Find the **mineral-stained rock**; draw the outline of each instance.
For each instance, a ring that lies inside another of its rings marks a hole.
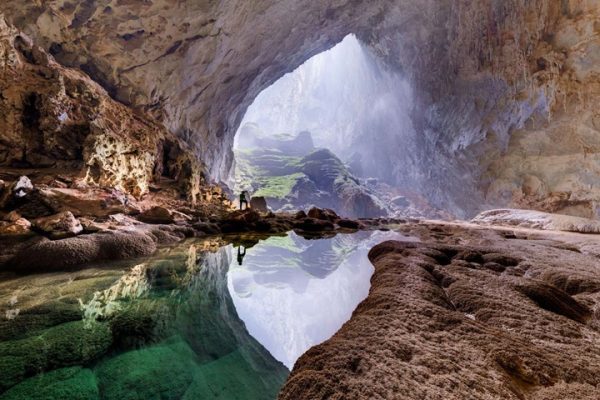
[[[65,211],[54,215],[40,218],[34,221],[35,228],[46,234],[53,239],[61,239],[74,236],[82,232],[83,228],[79,220],[69,211]]]
[[[3,73],[1,77],[3,91],[0,100],[0,124],[3,128],[0,146],[0,166],[49,168],[53,167],[78,172],[85,182],[93,185],[114,187],[138,197],[147,193],[150,182],[161,177],[166,177],[175,180],[184,194],[193,202],[199,201],[200,188],[204,182],[202,165],[191,153],[183,142],[173,136],[161,125],[142,113],[131,109],[113,100],[103,88],[79,70],[64,68],[25,35],[9,25],[0,16],[0,53],[5,54],[2,63]],[[18,193],[30,191],[26,185]]]
[[[26,236],[34,234],[31,230],[31,223],[27,219],[23,218],[19,218],[12,222],[0,222],[0,236]]]

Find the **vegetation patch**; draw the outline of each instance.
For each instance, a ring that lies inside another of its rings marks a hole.
[[[257,178],[257,181],[261,187],[254,193],[254,196],[262,196],[268,198],[282,199],[290,195],[294,186],[298,181],[306,176],[304,173],[294,173],[294,174],[282,176],[262,177]]]

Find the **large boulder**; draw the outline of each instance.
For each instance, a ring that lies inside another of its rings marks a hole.
[[[61,239],[75,236],[83,231],[83,228],[79,220],[69,211],[65,211],[57,214],[46,217],[39,218],[34,221],[34,227],[48,236],[53,239]]]
[[[50,240],[44,238],[20,250],[8,263],[9,267],[20,272],[49,271],[65,269],[97,261],[108,260],[117,260],[148,256],[155,252],[159,238],[154,234],[150,234],[146,232],[132,230],[127,232],[117,231],[103,232],[73,237],[60,240]]]
[[[251,208],[256,211],[263,212],[267,212],[269,211],[265,197],[261,196],[255,196],[257,197],[252,197],[250,203],[250,208]]]
[[[170,210],[164,207],[160,206],[155,206],[150,209],[143,212],[138,216],[138,219],[143,222],[154,224],[169,224],[175,222],[175,217],[174,213]]]

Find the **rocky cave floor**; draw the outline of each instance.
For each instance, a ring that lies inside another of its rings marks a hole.
[[[294,230],[307,237],[320,237],[364,229],[394,230],[418,238],[419,242],[385,242],[372,249],[369,256],[375,267],[369,297],[357,307],[351,319],[329,340],[309,350],[297,362],[279,397],[283,399],[316,398],[447,399],[454,398],[505,399],[597,399],[600,387],[600,236],[570,232],[548,231],[513,226],[483,226],[465,222],[388,219],[344,219],[322,208],[294,214],[234,210],[218,188],[201,207],[192,207],[170,195],[169,182],[161,182],[142,202],[113,190],[88,187],[67,176],[59,175],[50,183],[46,175],[19,176],[5,172],[4,177],[12,178],[1,184],[0,267],[6,284],[24,274],[80,268],[95,262],[145,257],[190,237],[206,237],[250,246],[262,237]]]

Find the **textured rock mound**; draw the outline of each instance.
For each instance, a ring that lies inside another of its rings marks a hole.
[[[500,225],[549,230],[555,230],[585,233],[600,233],[600,221],[566,215],[554,214],[531,210],[507,209],[499,209],[482,212],[471,221],[480,224]]]
[[[280,394],[279,399],[322,398],[361,399],[365,398],[396,399],[436,398],[513,399],[559,399],[563,398],[596,399],[600,382],[600,355],[596,343],[600,336],[600,325],[592,310],[600,303],[597,260],[594,256],[559,249],[553,241],[529,243],[525,240],[502,240],[492,232],[459,230],[461,240],[488,240],[495,237],[496,247],[492,248],[401,242],[385,242],[372,249],[368,256],[376,267],[369,296],[355,311],[351,319],[328,341],[309,350],[296,363],[289,379]],[[564,280],[578,277],[587,283],[578,289],[565,290]],[[450,235],[453,230],[437,226],[434,231]]]

